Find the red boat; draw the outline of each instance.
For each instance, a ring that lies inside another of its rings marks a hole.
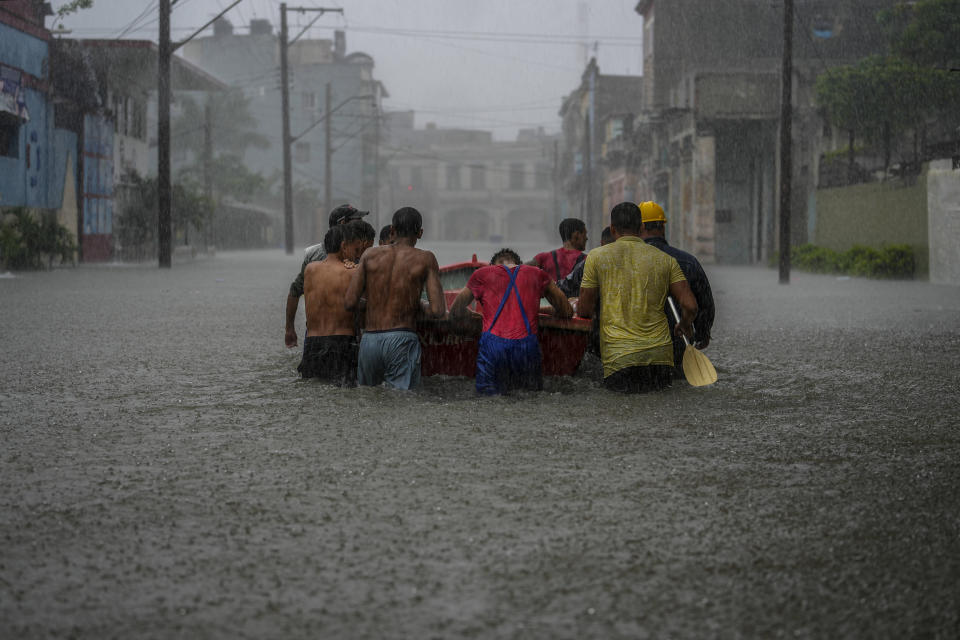
[[[482,329],[479,319],[474,319],[466,325],[455,326],[449,320],[421,321],[417,327],[422,349],[422,375],[442,375],[474,377],[479,339]],[[588,343],[591,321],[579,318],[562,319],[552,315],[552,306],[542,307],[538,320],[541,349],[543,356],[543,374],[550,376],[569,376],[575,372],[581,361]],[[473,255],[472,261],[447,265],[440,268],[440,276],[448,309],[474,271],[489,264]]]

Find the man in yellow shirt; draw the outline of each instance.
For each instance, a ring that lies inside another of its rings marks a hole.
[[[692,324],[697,312],[696,300],[675,258],[647,244],[640,237],[642,220],[640,208],[634,203],[623,202],[611,210],[611,230],[615,242],[591,251],[586,259],[577,314],[590,319],[600,304],[600,341],[605,387],[615,391],[636,393],[662,389],[671,385],[671,369],[674,365],[672,340],[664,310],[667,295],[671,295],[682,310],[682,317],[674,332],[692,335]]]

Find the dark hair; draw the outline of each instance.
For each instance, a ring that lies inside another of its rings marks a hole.
[[[490,264],[492,265],[496,263],[498,259],[505,257],[511,258],[516,265],[521,265],[522,261],[519,255],[511,249],[507,248],[502,248],[493,255],[490,260]]]
[[[628,232],[637,233],[641,230],[642,218],[640,208],[634,203],[628,202],[622,202],[611,209],[611,226],[622,232]]]
[[[342,225],[335,225],[328,230],[324,237],[324,249],[328,255],[339,252],[341,248],[342,244],[345,240],[345,231]]]
[[[613,240],[613,236],[609,226],[607,226],[602,230],[601,235],[601,244],[607,244]]]
[[[583,220],[573,218],[567,218],[562,220],[559,226],[560,239],[565,242],[569,240],[574,232],[581,231],[586,231],[586,226]]]
[[[379,242],[383,243],[387,243],[389,240],[391,229],[391,224],[386,224],[388,225],[383,226],[379,234]]]
[[[422,217],[419,211],[412,207],[402,207],[393,214],[392,221],[394,232],[397,238],[406,237],[416,237],[422,228]]]
[[[372,225],[365,221],[359,220],[352,220],[344,225],[346,228],[346,241],[351,241],[359,239],[372,243],[376,235],[375,231]]]
[[[645,230],[650,231],[660,231],[664,230],[665,224],[663,221],[651,221],[643,223]]]

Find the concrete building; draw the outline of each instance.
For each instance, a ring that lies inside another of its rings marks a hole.
[[[585,221],[593,244],[599,244],[600,232],[609,221],[610,202],[614,195],[628,200],[633,198],[634,186],[627,181],[626,155],[617,156],[617,151],[625,151],[628,140],[623,137],[625,122],[629,132],[634,114],[639,111],[643,94],[643,79],[638,76],[601,75],[595,59],[591,59],[582,75],[580,85],[564,99],[560,111],[562,119],[562,141],[558,159],[558,180],[561,192],[561,210],[559,218],[574,217]]]
[[[426,215],[425,238],[450,241],[513,242],[554,242],[558,223],[554,169],[557,137],[544,134],[542,130],[521,130],[516,140],[509,142],[494,141],[491,132],[461,129],[440,129],[429,123],[425,129],[413,129],[413,112],[396,112],[386,114],[384,155],[389,158],[388,211],[377,219],[380,224],[389,224],[389,213],[403,206],[414,206]]]
[[[78,200],[78,132],[65,127],[58,117],[50,69],[50,46],[52,38],[44,23],[45,17],[51,14],[49,4],[33,0],[9,0],[0,4],[0,208],[24,207],[39,215],[53,216],[77,238],[79,205]]]
[[[301,39],[292,44],[288,51],[290,83],[290,114],[294,184],[325,194],[324,180],[328,151],[331,159],[331,205],[349,202],[363,209],[379,209],[378,176],[380,168],[378,146],[382,98],[387,96],[385,89],[373,76],[374,61],[369,55],[359,52],[347,54],[345,35],[338,31],[333,39]],[[197,38],[183,46],[183,56],[231,86],[242,89],[257,123],[257,131],[270,142],[266,148],[249,147],[243,159],[247,167],[267,178],[282,176],[282,131],[279,40],[268,20],[251,20],[248,33],[237,33],[226,19],[216,21],[213,36]],[[313,211],[294,210],[294,236],[298,243],[309,243],[320,240],[327,227],[325,205]],[[326,115],[328,100],[330,112],[330,138],[328,146]]]
[[[643,17],[644,95],[633,134],[640,161],[637,173],[637,199],[655,199],[667,209],[670,242],[694,253],[702,260],[736,264],[764,261],[776,250],[778,187],[778,135],[783,6],[763,0],[711,3],[694,0],[640,0],[635,11]],[[875,18],[877,11],[897,3],[893,0],[796,0],[795,11],[794,60],[793,191],[791,237],[796,244],[809,239],[815,219],[815,193],[820,155],[834,140],[817,113],[813,101],[813,85],[818,75],[828,68],[883,51],[886,43]]]

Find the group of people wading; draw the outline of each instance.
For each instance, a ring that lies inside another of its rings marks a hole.
[[[344,204],[332,210],[323,244],[307,248],[301,271],[290,287],[286,305],[286,346],[297,347],[295,319],[301,294],[305,299],[306,331],[299,371],[304,378],[317,378],[342,386],[366,385],[410,389],[420,385],[421,345],[415,328],[419,319],[450,319],[452,330],[463,330],[477,314],[469,309],[475,300],[482,323],[476,369],[476,390],[485,395],[504,394],[516,389],[539,390],[543,387],[538,326],[541,298],[547,299],[557,317],[593,318],[595,343],[603,365],[603,385],[610,390],[633,393],[664,389],[678,376],[685,335],[701,350],[709,345],[715,307],[709,283],[697,258],[666,243],[664,210],[654,202],[621,203],[611,209],[610,226],[603,230],[601,245],[585,253],[588,236],[583,220],[564,219],[559,229],[563,246],[524,263],[514,250],[503,248],[494,254],[489,264],[476,270],[447,310],[435,254],[415,247],[423,232],[422,215],[412,206],[394,212],[391,223],[380,231],[379,246],[373,248],[375,229],[362,218],[369,213]],[[668,295],[675,301],[681,315],[676,322],[668,310]]]

